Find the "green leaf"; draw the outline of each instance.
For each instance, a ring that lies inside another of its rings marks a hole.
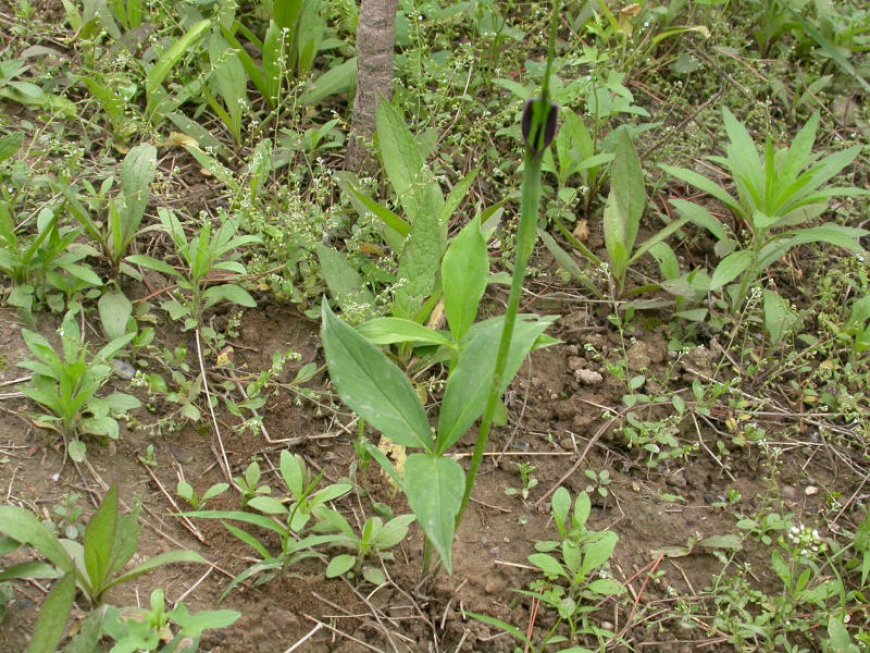
[[[0,163],[1,163],[9,159],[15,155],[23,144],[25,137],[24,132],[14,132],[0,137]]]
[[[250,294],[243,288],[235,284],[224,284],[207,288],[203,294],[204,304],[206,308],[213,306],[222,301],[226,301],[243,307],[254,308],[257,306],[256,302]]]
[[[587,575],[602,565],[609,560],[615,548],[619,538],[615,533],[608,531],[596,533],[588,538],[583,546],[583,563],[582,567],[583,573]]]
[[[848,250],[855,253],[860,254],[865,251],[858,240],[870,234],[867,230],[842,226],[834,223],[826,223],[820,226],[805,229],[795,232],[791,241],[791,245],[806,244],[818,242],[825,242]]]
[[[128,322],[132,314],[132,304],[121,291],[111,291],[102,295],[98,303],[98,310],[103,331],[107,339],[112,340],[126,335]]]
[[[356,558],[352,555],[346,554],[340,554],[330,560],[326,570],[326,578],[335,578],[343,575],[352,569],[356,562]]]
[[[485,241],[480,229],[479,222],[476,218],[464,228],[452,241],[443,258],[441,264],[444,305],[448,323],[454,339],[457,343],[462,339],[476,319],[480,301],[486,289],[489,273],[489,260]]]
[[[155,556],[144,563],[136,567],[119,577],[113,580],[106,589],[129,582],[164,565],[186,563],[209,564],[198,552],[183,550],[176,550]]]
[[[401,343],[416,343],[436,345],[451,345],[452,341],[444,334],[407,319],[386,317],[388,318],[375,318],[358,326],[357,331],[374,344],[379,345],[385,345]]]
[[[458,182],[451,190],[445,202],[439,219],[442,225],[446,225],[467,196],[479,172],[479,168],[475,168]]]
[[[361,417],[397,444],[404,446],[420,447],[432,451],[433,443],[430,425],[416,392],[404,374],[374,345],[354,329],[335,316],[324,301],[322,308],[323,345],[331,379],[343,401]]]
[[[703,176],[691,170],[660,164],[659,167],[670,175],[687,183],[719,200],[729,208],[737,215],[743,215],[744,211],[736,199],[729,194],[721,187],[714,182]]]
[[[64,649],[64,653],[94,653],[97,649],[100,640],[103,635],[103,627],[106,611],[104,607],[100,607],[91,612],[80,626],[78,634],[75,637]]]
[[[167,275],[172,278],[176,278],[180,277],[180,273],[171,266],[163,261],[146,255],[131,255],[126,258],[127,262],[133,265],[138,265],[161,273]]]
[[[146,77],[145,86],[147,101],[146,114],[155,118],[155,112],[162,108],[158,106],[165,97],[162,87],[164,81],[172,69],[184,56],[190,52],[211,25],[211,20],[203,19],[192,27],[159,57],[158,61],[149,71]],[[162,109],[160,113],[162,118]]]
[[[332,248],[319,243],[316,249],[322,274],[331,294],[343,309],[348,309],[351,305],[371,304],[375,301],[372,293],[365,288],[363,278],[342,253]]]
[[[622,222],[609,226],[605,215],[605,239],[609,230],[613,235],[619,236],[614,239],[622,243],[628,252],[632,251],[646,203],[643,172],[637,152],[628,130],[622,130],[615,151],[616,157],[611,165],[611,193],[620,209],[618,214]]]
[[[620,583],[612,579],[599,579],[591,581],[587,586],[588,591],[594,592],[600,596],[618,596],[625,593],[625,587]]]
[[[122,192],[124,199],[123,226],[122,233],[123,245],[133,239],[138,230],[150,197],[149,188],[156,172],[157,150],[152,144],[142,144],[131,149],[122,163],[120,176]],[[113,254],[117,257],[123,256],[124,251],[115,250]]]
[[[428,297],[432,294],[437,286],[439,267],[446,240],[444,229],[439,220],[443,199],[432,174],[427,167],[417,180],[422,187],[414,190],[418,197],[416,201],[417,213],[412,215],[410,232],[404,243],[399,259],[399,284],[396,290],[393,311],[396,317],[413,318]]]
[[[344,93],[348,93],[355,87],[357,78],[357,58],[353,57],[342,63],[329,69],[312,82],[299,98],[299,102],[302,106],[318,104],[328,97]]]
[[[68,572],[64,577],[52,590],[42,605],[32,639],[28,648],[28,653],[53,653],[57,648],[64,634],[75,596],[76,578],[74,572]]]
[[[844,623],[844,615],[840,613],[830,615],[827,628],[831,649],[833,653],[859,653],[860,649],[854,644]]]
[[[773,291],[764,290],[763,297],[763,308],[765,329],[773,345],[779,344],[785,336],[792,332],[798,323],[798,316],[792,308],[789,302]]]
[[[495,369],[501,334],[504,322],[502,317],[475,325],[474,335],[467,347],[459,356],[456,367],[448,379],[439,419],[437,446],[437,451],[443,453],[461,439],[483,412]],[[517,319],[503,379],[499,392],[503,393],[515,376],[537,339],[550,324],[550,320],[537,319],[533,316],[521,316]]]
[[[508,623],[486,615],[466,611],[465,614],[485,624],[499,629],[511,635],[525,644],[530,645],[533,643],[524,632],[518,628]]]
[[[548,578],[555,579],[566,576],[566,572],[561,564],[557,559],[550,555],[545,553],[535,553],[528,556],[528,561],[540,569]]]
[[[379,151],[388,178],[403,208],[413,223],[419,212],[416,186],[419,182],[424,166],[424,162],[416,143],[399,110],[384,99],[376,109],[376,125]]]
[[[56,536],[34,514],[27,510],[16,506],[5,505],[0,507],[0,531],[13,540],[32,547],[51,562],[63,571],[71,571],[73,567],[73,561]]]
[[[723,241],[728,239],[728,235],[723,224],[708,211],[703,207],[697,204],[683,200],[677,199],[672,199],[668,201],[677,211],[681,216],[696,225],[706,229],[712,234],[717,241]]]
[[[710,282],[710,291],[718,290],[738,277],[751,265],[754,259],[753,251],[748,250],[741,250],[733,253],[722,259],[714,272]]]
[[[355,177],[348,172],[338,172],[335,176],[340,186],[348,195],[355,208],[362,214],[369,213],[381,220],[387,228],[404,239],[410,232],[410,225],[400,216],[381,205],[357,187]]]
[[[97,601],[108,583],[111,569],[116,537],[116,530],[118,522],[118,486],[114,484],[104,498],[97,511],[91,518],[85,531],[83,540],[84,548],[84,561],[93,594],[90,598]]]
[[[465,481],[465,475],[460,465],[454,459],[428,454],[412,454],[407,459],[404,469],[404,490],[410,505],[423,532],[435,548],[449,573],[452,573],[452,547],[455,531],[455,521],[461,505]]]

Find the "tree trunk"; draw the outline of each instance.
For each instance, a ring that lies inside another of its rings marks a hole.
[[[362,0],[357,31],[357,80],[350,135],[345,168],[358,173],[368,172],[375,162],[371,154],[370,145],[376,126],[375,117],[377,107],[382,97],[390,99],[393,74],[393,59],[395,43],[395,22],[398,0]]]

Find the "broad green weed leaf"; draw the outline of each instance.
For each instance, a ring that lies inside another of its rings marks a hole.
[[[798,317],[789,302],[773,291],[765,290],[763,296],[763,307],[765,328],[773,345],[779,344],[785,336],[792,332],[798,321]]]
[[[444,303],[447,321],[455,341],[460,341],[477,318],[479,303],[486,289],[489,273],[489,260],[485,241],[481,232],[478,220],[473,220],[454,239],[448,248],[441,263]]]
[[[743,215],[743,210],[738,202],[729,194],[717,184],[709,179],[691,170],[662,164],[658,166],[668,174],[714,197],[730,208],[734,212],[739,215]]]
[[[587,575],[602,565],[609,560],[614,551],[619,539],[615,532],[603,531],[590,536],[583,546],[583,558],[582,571]]]
[[[604,234],[607,250],[614,273],[622,287],[627,268],[636,239],[646,200],[643,173],[635,147],[627,130],[622,130],[616,149],[616,157],[611,166],[611,188],[604,211]]]
[[[396,444],[432,450],[433,443],[430,425],[416,392],[401,370],[382,352],[354,329],[335,316],[324,301],[322,311],[323,333],[323,344],[331,379],[343,401],[362,418],[380,431]]]
[[[563,567],[557,559],[551,555],[544,553],[535,553],[528,556],[528,561],[540,569],[548,578],[555,579],[562,577],[566,575]]]
[[[92,590],[92,599],[98,600],[109,580],[115,543],[118,518],[118,487],[114,484],[106,495],[97,511],[90,520],[85,531],[83,540],[84,546],[84,562]]]
[[[126,334],[128,321],[132,314],[132,304],[121,291],[111,291],[102,295],[98,303],[98,310],[103,332],[109,340],[113,340]]]
[[[329,69],[312,82],[305,92],[300,96],[299,103],[304,106],[318,104],[328,97],[344,93],[349,93],[355,87],[357,78],[357,58],[355,57]]]
[[[157,150],[152,144],[142,144],[131,149],[123,161],[121,167],[121,186],[124,202],[123,222],[122,233],[124,244],[134,237],[139,228],[150,197],[150,185],[153,180],[156,170]],[[114,251],[115,256],[122,256],[124,251]]]
[[[68,572],[64,577],[51,591],[42,606],[28,651],[30,653],[53,653],[57,648],[64,634],[75,596],[76,578],[74,572]]]
[[[728,234],[723,224],[717,219],[705,208],[697,204],[683,200],[677,199],[672,199],[668,201],[677,211],[681,217],[685,218],[690,222],[707,230],[715,237],[717,241],[723,241],[728,239]]]
[[[865,251],[861,244],[859,239],[869,235],[870,231],[838,225],[833,223],[826,223],[817,227],[805,229],[795,232],[791,240],[791,245],[806,244],[817,242],[823,242],[843,248],[860,255]]]
[[[446,227],[455,212],[466,198],[479,172],[479,167],[469,173],[452,188],[444,203],[440,218],[440,223]]]
[[[0,138],[0,163],[9,159],[15,155],[23,144],[25,137],[24,132],[14,132],[1,137]]]
[[[504,318],[497,318],[476,326],[474,337],[459,357],[456,367],[449,378],[441,408],[438,431],[437,451],[442,453],[459,441],[483,413],[495,368]],[[519,315],[517,320],[502,384],[498,392],[503,393],[515,376],[537,339],[552,321]]]
[[[416,143],[401,114],[392,104],[385,100],[380,103],[376,111],[376,125],[379,151],[388,177],[406,213],[411,219],[412,223],[418,212],[418,207],[414,199],[416,192],[414,187],[419,181],[424,166],[424,162]]]
[[[430,171],[426,171],[419,179],[426,185],[420,197],[419,212],[412,220],[410,232],[404,243],[399,261],[399,283],[396,289],[393,307],[393,313],[396,317],[413,318],[437,287],[439,265],[444,249],[444,234],[439,221],[442,199]]]
[[[226,301],[236,305],[251,308],[258,306],[253,298],[246,290],[239,286],[234,284],[223,284],[216,286],[211,286],[203,293],[204,307],[208,308],[222,301]]]
[[[461,505],[465,481],[465,475],[460,465],[454,459],[428,454],[412,454],[407,459],[404,469],[404,489],[410,505],[424,533],[433,545],[444,563],[448,573],[452,573],[452,548],[455,531],[455,521]]]
[[[323,244],[319,244],[316,249],[320,264],[321,272],[331,294],[335,299],[339,306],[346,310],[353,306],[373,303],[374,299],[370,291],[365,288],[363,278],[342,253]]]
[[[452,341],[448,337],[441,333],[410,320],[399,318],[375,318],[360,325],[357,329],[360,333],[373,343],[377,345],[385,345],[403,343],[412,343],[442,345],[451,345]]]
[[[4,534],[13,540],[32,547],[56,566],[64,571],[70,571],[73,567],[73,563],[70,557],[57,538],[34,514],[27,510],[16,506],[5,505],[0,507],[0,533]]]
[[[753,253],[748,250],[740,250],[729,255],[720,261],[712,276],[710,283],[710,291],[718,290],[738,277],[750,266],[753,261]]]
[[[325,573],[327,578],[336,578],[343,575],[352,569],[356,562],[356,558],[354,556],[347,554],[340,554],[330,560]]]

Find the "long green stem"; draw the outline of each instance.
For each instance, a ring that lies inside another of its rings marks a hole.
[[[494,413],[499,400],[517,316],[527,266],[536,242],[537,221],[541,196],[541,166],[544,152],[555,135],[555,123],[557,108],[549,100],[549,85],[556,44],[556,36],[560,18],[560,1],[555,0],[551,13],[547,63],[539,98],[527,104],[523,128],[527,147],[524,165],[524,177],[522,182],[520,220],[517,236],[516,256],[509,299],[494,372],[474,451],[468,471],[463,498],[455,523],[457,530],[468,507],[490,434]]]
[[[461,522],[470,500],[472,490],[480,467],[491,429],[494,412],[501,394],[501,388],[509,353],[521,296],[527,264],[533,250],[536,238],[537,219],[541,194],[540,178],[542,157],[529,152],[526,156],[522,191],[520,221],[517,237],[517,252],[507,310],[493,377],[475,448],[467,475],[464,496],[456,521],[457,528]]]

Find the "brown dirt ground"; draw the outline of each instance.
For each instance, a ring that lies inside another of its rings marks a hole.
[[[608,470],[613,479],[608,500],[596,499],[590,526],[614,531],[621,537],[612,564],[613,575],[631,588],[625,599],[606,602],[596,616],[639,651],[691,651],[705,641],[705,650],[731,650],[700,627],[704,619],[679,621],[673,617],[678,595],[691,605],[703,605],[702,593],[723,563],[700,548],[682,557],[665,557],[658,549],[685,545],[690,538],[735,533],[735,513],[710,505],[735,488],[744,496],[739,509],[748,514],[773,502],[797,515],[815,515],[824,508],[822,495],[805,495],[805,486],[834,487],[848,497],[863,481],[832,457],[795,444],[785,447],[777,478],[769,479],[756,449],[732,447],[726,460],[714,455],[727,415],[717,415],[718,433],[704,423],[684,422],[680,438],[700,445],[698,451],[652,470],[627,447],[615,426],[605,430],[604,411],[620,410],[623,387],[583,347],[591,342],[603,359],[618,360],[621,350],[617,331],[608,324],[604,309],[587,302],[554,296],[529,309],[563,315],[554,332],[565,344],[533,354],[508,393],[509,425],[494,434],[471,508],[455,542],[455,574],[420,583],[422,544],[418,529],[398,550],[395,561],[386,567],[391,582],[380,588],[324,578],[322,563],[308,561],[261,586],[232,592],[222,605],[245,614],[233,628],[207,635],[201,650],[217,653],[281,653],[319,628],[298,651],[513,651],[515,641],[464,615],[469,611],[491,615],[526,629],[531,619],[531,601],[510,590],[526,588],[533,577],[526,560],[537,540],[555,538],[544,495],[561,481],[574,493],[586,487],[585,469]],[[94,469],[79,476],[71,464],[62,467],[62,451],[55,434],[32,427],[24,399],[0,394],[0,460],[0,488],[10,500],[45,514],[65,495],[74,492],[100,494],[96,479],[119,484],[126,507],[143,502],[141,555],[149,556],[178,546],[198,550],[220,568],[169,567],[114,592],[110,599],[120,605],[146,601],[152,589],[162,586],[170,601],[182,596],[192,610],[214,608],[229,579],[250,564],[249,551],[216,522],[197,521],[203,543],[182,526],[156,480],[173,496],[179,467],[199,492],[222,479],[209,424],[164,437],[125,428],[116,447],[89,446],[88,461]],[[241,473],[255,455],[266,471],[286,446],[334,480],[348,476],[354,458],[353,433],[341,428],[351,417],[326,413],[282,387],[269,396],[264,415],[269,438],[240,429],[232,416],[220,414],[223,442],[234,473]],[[295,349],[304,362],[322,362],[317,325],[290,308],[268,304],[245,314],[234,348],[238,374],[268,368],[273,352]],[[667,327],[650,324],[648,329],[638,327],[628,348],[629,368],[659,381],[659,393],[685,392],[696,368],[714,361],[706,348],[680,359],[668,351]],[[0,629],[0,651],[23,651],[45,587],[16,585],[16,596]],[[26,355],[19,322],[10,310],[0,310],[0,387],[9,394],[23,371],[15,366]],[[358,497],[338,504],[358,519],[374,499],[391,505],[398,515],[407,509],[376,471],[360,472]],[[518,461],[532,462],[539,484],[526,503],[503,492],[519,485]],[[738,555],[754,565],[760,587],[774,586],[766,551],[749,547]],[[600,371],[605,379],[589,386],[579,382],[577,370]],[[153,443],[159,465],[149,470],[137,461]],[[159,341],[185,341],[168,321],[160,329]],[[209,507],[235,509],[238,500],[228,492]],[[538,632],[552,621],[541,611],[534,622]],[[42,319],[39,329],[50,337],[55,323]],[[156,418],[142,409],[136,417],[145,425]],[[685,502],[671,504],[661,495],[678,494]],[[323,374],[311,386],[328,391]],[[469,455],[472,441],[468,437],[459,451]],[[264,481],[280,485],[267,470]]]

